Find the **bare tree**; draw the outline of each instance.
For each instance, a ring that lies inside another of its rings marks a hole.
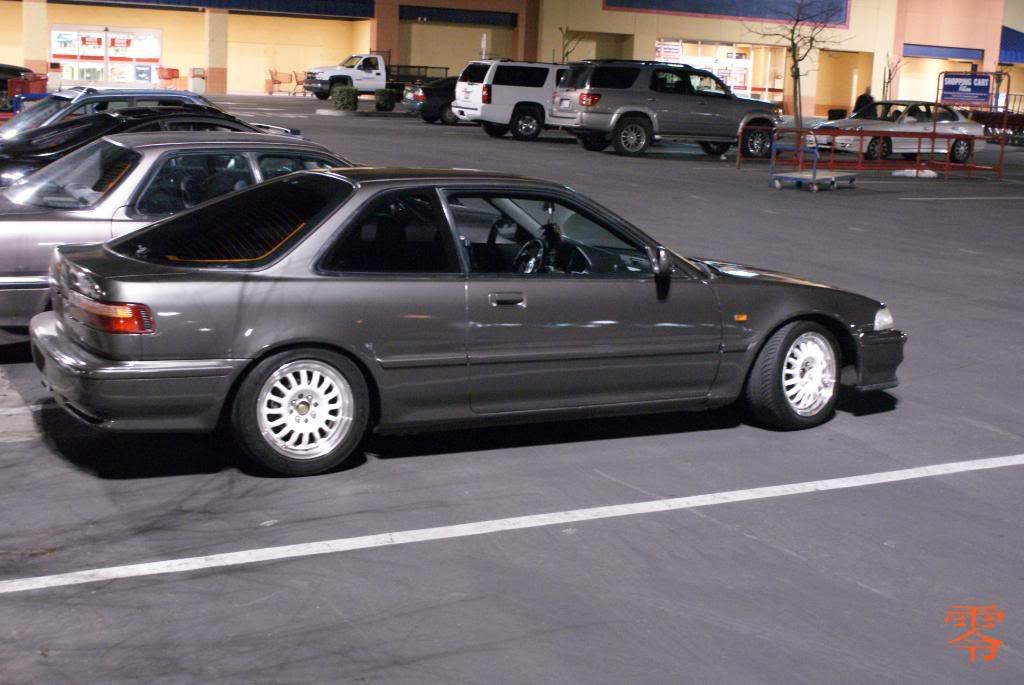
[[[781,5],[779,13],[785,19],[777,25],[762,24],[754,27],[747,26],[747,30],[756,35],[771,39],[776,43],[785,47],[793,84],[793,106],[795,126],[802,129],[801,78],[805,73],[800,66],[815,50],[841,42],[831,30],[847,6],[846,0],[790,0]]]
[[[567,24],[565,27],[559,27],[558,29],[561,35],[561,56],[560,63],[567,63],[571,55],[583,40],[587,37],[586,33],[572,31]]]
[[[894,58],[887,52],[885,65],[883,73],[883,81],[882,100],[890,99],[891,95],[892,85],[895,78],[900,69],[903,60],[898,56]]]

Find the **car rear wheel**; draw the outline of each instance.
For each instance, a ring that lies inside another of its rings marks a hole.
[[[452,109],[450,105],[447,105],[441,110],[440,117],[441,122],[446,125],[455,125],[459,123],[459,119]]]
[[[423,121],[429,124],[433,124],[437,122],[439,118],[437,114],[428,114],[421,111],[420,115]]]
[[[837,396],[837,382],[840,365],[838,348],[832,335],[820,325],[807,321],[796,321],[782,327],[771,336],[756,358],[746,384],[745,397],[749,410],[757,422],[776,429],[793,430],[817,426],[829,420],[834,413]]]
[[[231,423],[235,437],[249,457],[259,464],[277,473],[290,476],[313,475],[336,467],[352,454],[361,439],[368,420],[369,396],[365,380],[357,367],[341,354],[319,349],[296,349],[272,356],[259,363],[242,381],[233,405]]]
[[[972,146],[970,141],[966,139],[955,139],[951,145],[948,156],[950,161],[957,164],[962,164],[967,162],[970,158]]]
[[[618,154],[628,156],[638,156],[645,153],[650,144],[653,131],[650,123],[645,118],[634,116],[627,116],[619,120],[615,127],[612,138],[612,145]]]
[[[705,153],[712,156],[720,156],[726,153],[730,147],[730,143],[718,142],[699,142],[700,146]]]
[[[520,107],[514,113],[511,122],[511,132],[513,137],[518,140],[527,141],[531,141],[538,138],[543,128],[543,115],[541,111],[533,107]]]
[[[490,136],[499,138],[505,135],[509,130],[509,125],[495,124],[487,122],[483,122],[482,126],[485,132]]]
[[[578,140],[584,149],[590,151],[601,151],[607,148],[610,143],[607,137],[602,134],[587,134],[578,136]]]

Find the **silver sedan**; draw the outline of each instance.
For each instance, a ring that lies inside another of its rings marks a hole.
[[[26,327],[31,316],[45,309],[48,297],[47,267],[55,245],[104,241],[213,198],[294,171],[351,165],[344,159],[315,143],[297,139],[249,133],[191,132],[128,134],[103,138],[47,166],[0,195],[0,343],[21,339],[19,328]]]
[[[919,153],[949,155],[950,161],[960,164],[969,161],[972,151],[976,152],[984,148],[984,127],[953,109],[941,104],[919,101],[879,101],[860,109],[848,118],[822,122],[813,127],[819,147],[835,146],[836,150],[856,153],[861,150],[866,159],[884,159],[894,154],[915,155]],[[840,135],[832,137],[827,134],[831,130],[863,131],[863,135]],[[933,141],[921,135],[933,132],[941,135]],[[875,132],[888,135],[871,136]],[[911,134],[906,136],[894,135],[902,133]]]

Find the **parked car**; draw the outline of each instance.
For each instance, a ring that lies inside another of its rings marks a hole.
[[[922,101],[877,101],[859,110],[848,118],[821,122],[813,126],[817,147],[834,146],[836,150],[855,153],[861,151],[866,159],[884,159],[894,154],[916,156],[919,152],[929,154],[933,151],[949,156],[950,161],[958,164],[967,162],[973,153],[985,149],[984,126],[949,107],[941,104]],[[875,137],[849,135],[829,136],[828,132],[834,130],[863,131],[890,134],[910,133],[919,134],[935,133],[961,137],[943,137],[932,140],[921,136],[882,135]]]
[[[483,129],[492,137],[500,137],[511,131],[513,137],[519,140],[535,140],[550,120],[551,94],[559,81],[569,70],[568,65],[498,60],[481,60],[469,63],[460,74],[455,90],[455,98],[452,108],[459,119],[482,124]]]
[[[0,328],[8,328],[5,339],[17,338],[17,327],[25,328],[33,315],[46,309],[49,296],[46,273],[53,247],[61,243],[102,242],[213,198],[294,171],[352,165],[347,160],[317,144],[299,139],[250,133],[214,133],[181,131],[164,133],[126,134],[103,138],[68,155],[7,190],[0,199]]]
[[[453,76],[435,80],[422,85],[406,85],[403,95],[402,104],[409,111],[419,115],[426,123],[435,123],[439,121],[447,125],[454,125],[460,121],[451,108],[455,95],[455,87],[459,77]]]
[[[5,187],[77,149],[104,136],[120,133],[170,131],[226,131],[265,132],[267,127],[250,124],[214,108],[186,106],[127,109],[111,113],[100,113],[67,120],[40,128],[28,130],[17,136],[0,142],[0,187]]]
[[[905,339],[882,302],[784,274],[674,254],[623,219],[564,186],[514,176],[459,170],[353,168],[294,173],[200,206],[103,245],[59,247],[51,264],[53,310],[31,320],[32,358],[61,406],[93,426],[124,431],[211,431],[224,417],[248,456],[282,474],[305,475],[333,468],[353,453],[368,425],[380,433],[473,424],[716,407],[744,399],[760,423],[783,429],[812,428],[833,416],[840,381],[862,390],[894,387]]]
[[[0,127],[0,140],[12,138],[27,130],[53,124],[68,118],[80,117],[102,112],[111,112],[123,109],[141,107],[176,106],[191,104],[217,109],[214,104],[201,95],[192,92],[156,89],[117,89],[86,87],[75,87],[53,93],[31,107],[21,112]]]
[[[379,54],[356,54],[345,59],[340,64],[313,67],[306,71],[303,86],[304,90],[313,93],[318,99],[325,100],[332,96],[336,89],[347,87],[355,88],[359,94],[371,93],[384,88],[394,91],[396,100],[402,96],[404,84],[435,79],[447,75],[447,67],[436,67],[412,65],[387,65],[384,56]],[[378,110],[386,110],[393,109],[393,103],[389,106],[378,101]]]
[[[555,91],[552,108],[552,123],[564,127],[576,136],[585,149],[599,151],[611,144],[617,153],[630,156],[642,155],[655,140],[671,138],[699,142],[705,153],[716,156],[725,153],[731,145],[738,143],[741,155],[752,157],[766,157],[771,149],[772,131],[781,121],[781,110],[771,103],[737,96],[713,73],[683,64],[627,60],[593,60],[576,64]]]

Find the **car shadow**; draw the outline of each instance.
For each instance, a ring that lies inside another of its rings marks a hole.
[[[19,341],[4,344],[0,344],[0,365],[29,363],[32,361],[30,347],[27,341]]]
[[[851,414],[856,417],[868,416],[890,412],[896,409],[899,401],[896,397],[884,391],[859,392],[845,387],[840,389],[839,397],[837,403],[837,411]]]

